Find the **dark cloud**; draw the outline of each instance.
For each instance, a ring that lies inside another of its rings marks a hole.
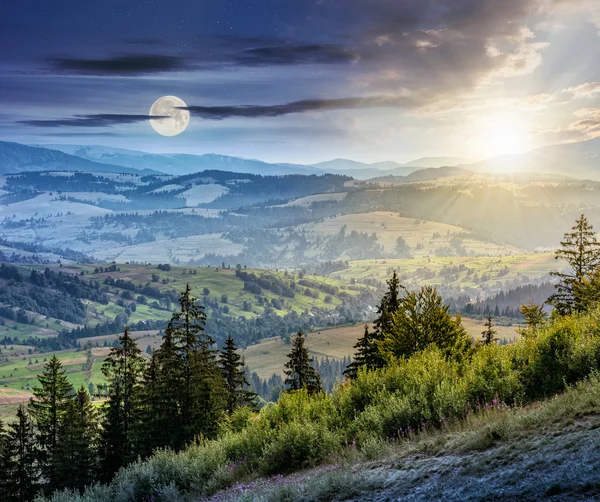
[[[68,117],[55,119],[41,120],[23,120],[18,123],[30,126],[51,128],[58,127],[104,127],[123,124],[129,124],[147,121],[150,117],[146,115],[105,114],[92,114],[88,115],[76,115],[72,117]],[[154,116],[152,118],[166,118],[168,117]]]
[[[186,62],[180,57],[168,55],[153,55],[140,54],[136,55],[129,55],[119,56],[102,59],[64,58],[50,58],[48,61],[52,64],[52,69],[61,72],[95,75],[139,75],[174,71],[186,69]]]
[[[352,62],[360,59],[360,54],[338,44],[325,44],[291,45],[287,45],[259,47],[246,49],[237,55],[234,59],[236,65],[247,66],[275,66],[309,64],[332,64]]]
[[[394,107],[404,107],[413,105],[415,101],[402,97],[373,96],[371,97],[353,97],[330,99],[314,99],[297,101],[274,105],[244,105],[222,106],[189,106],[181,108],[189,111],[193,114],[205,119],[220,120],[235,117],[253,118],[264,117],[276,117],[290,114],[317,111],[326,111],[371,108]]]

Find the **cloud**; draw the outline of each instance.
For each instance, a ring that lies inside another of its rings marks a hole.
[[[574,116],[577,120],[565,126],[541,131],[540,136],[543,140],[549,143],[567,143],[584,141],[600,137],[600,108],[584,108],[574,112]]]
[[[131,76],[174,71],[189,69],[183,59],[177,56],[163,55],[151,55],[140,54],[136,55],[127,55],[98,59],[68,58],[48,58],[53,70],[60,72],[94,75],[129,75]]]
[[[373,96],[369,97],[352,97],[329,99],[313,99],[303,100],[274,105],[242,105],[220,106],[202,106],[194,105],[180,108],[190,111],[194,115],[207,119],[218,120],[235,117],[253,118],[266,117],[276,117],[291,114],[318,111],[327,111],[370,108],[399,107],[413,106],[416,102],[407,97],[383,96]]]
[[[20,121],[17,123],[30,126],[51,128],[58,127],[104,127],[125,124],[129,124],[147,121],[150,117],[146,115],[105,114],[91,114],[89,115],[76,115],[72,117],[67,117],[54,119],[34,120],[26,120]],[[151,118],[166,118],[168,117],[154,116]]]
[[[311,64],[331,64],[346,63],[360,60],[361,56],[358,52],[354,52],[348,48],[338,44],[309,44],[303,45],[286,44],[282,45],[277,45],[244,49],[234,57],[235,64],[241,66],[281,66]]]

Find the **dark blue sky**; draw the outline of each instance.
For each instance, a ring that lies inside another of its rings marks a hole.
[[[149,1],[0,0],[0,138],[38,144],[66,143],[93,144],[165,152],[216,152],[278,161],[311,162],[342,156],[368,161],[390,159],[404,161],[427,155],[480,157],[564,141],[579,141],[600,135],[600,2],[589,0],[257,0],[238,1],[193,0]],[[177,137],[161,137],[154,132],[145,117],[153,101],[163,95],[178,95],[193,112],[189,128]]]

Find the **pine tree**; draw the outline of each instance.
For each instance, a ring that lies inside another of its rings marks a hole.
[[[321,392],[321,385],[320,376],[312,366],[313,359],[309,355],[308,350],[304,345],[304,335],[301,330],[292,338],[292,347],[291,351],[287,356],[288,360],[285,364],[286,369],[284,372],[286,376],[285,385],[287,385],[289,390],[299,390],[305,388],[311,394]]]
[[[211,348],[215,342],[213,338],[204,332],[206,317],[203,308],[191,294],[189,283],[180,298],[180,311],[174,313],[167,329],[171,330],[173,342],[178,358],[180,388],[179,393],[179,406],[181,422],[181,435],[176,445],[177,449],[183,448],[199,435],[211,437],[216,434],[219,421],[226,405],[224,388],[220,370],[216,358],[216,351]]]
[[[99,435],[99,426],[97,412],[86,389],[82,385],[75,396],[69,403],[58,432],[58,446],[56,456],[57,462],[58,488],[82,491],[84,487],[95,481],[97,466],[97,451]]]
[[[354,348],[357,349],[352,362],[345,373],[351,379],[355,378],[360,367],[365,367],[370,370],[384,367],[385,361],[379,348],[379,344],[383,341],[385,333],[389,331],[393,324],[394,315],[400,307],[402,300],[400,297],[400,290],[405,288],[401,284],[396,271],[394,270],[391,278],[387,280],[388,290],[384,295],[377,309],[378,316],[375,322],[375,328],[373,332],[369,332],[368,327],[365,325],[365,332],[362,338],[360,338]]]
[[[4,502],[24,502],[32,500],[40,488],[41,473],[39,460],[40,452],[36,439],[36,433],[34,425],[25,407],[20,405],[17,412],[17,422],[9,424],[9,429],[3,440],[2,456],[0,460],[0,466],[2,474],[0,478],[0,499]]]
[[[241,355],[237,352],[237,348],[235,343],[231,336],[228,336],[224,346],[219,355],[219,364],[224,382],[225,390],[227,394],[227,410],[229,414],[237,407],[249,406],[255,408],[256,393],[249,391],[250,385],[246,377],[244,361]]]
[[[481,333],[482,337],[482,343],[486,345],[492,344],[498,340],[495,336],[498,332],[492,328],[494,327],[493,323],[492,316],[488,314],[486,321],[484,325],[486,329]]]
[[[45,365],[42,374],[37,377],[42,387],[33,388],[34,399],[30,402],[29,407],[32,416],[36,423],[39,434],[39,442],[42,449],[41,454],[41,462],[43,473],[48,482],[48,489],[52,492],[57,486],[56,481],[57,475],[56,470],[57,466],[55,456],[57,450],[58,436],[58,430],[73,394],[73,388],[66,376],[66,370],[62,369],[62,365],[59,359],[54,354]]]
[[[138,454],[136,441],[139,433],[141,409],[141,378],[146,364],[135,341],[129,334],[128,327],[125,327],[124,333],[118,337],[118,345],[112,348],[102,367],[102,371],[107,380],[108,388],[108,399],[104,407],[104,415],[102,425],[101,448],[101,471],[105,479],[109,479],[118,469],[134,460]]]
[[[354,346],[356,350],[353,361],[347,367],[343,374],[349,378],[354,379],[357,377],[359,368],[363,367],[369,370],[375,369],[378,366],[376,362],[380,359],[379,350],[375,342],[376,338],[373,333],[369,332],[369,326],[365,324],[363,337],[359,338],[357,342]]]
[[[560,249],[556,251],[555,258],[565,260],[571,268],[566,272],[551,272],[561,280],[556,286],[557,292],[549,298],[548,303],[552,304],[561,315],[567,315],[573,312],[580,312],[586,309],[586,304],[580,294],[585,280],[591,277],[600,265],[600,244],[597,240],[592,226],[588,222],[583,213],[570,232],[565,234]]]
[[[145,438],[143,456],[151,454],[154,449],[167,447],[176,449],[180,443],[181,429],[181,423],[179,393],[172,390],[181,388],[182,376],[177,349],[173,342],[173,330],[168,326],[163,335],[163,341],[160,348],[154,352],[144,375],[143,411],[145,416],[144,422],[146,426],[144,430]]]

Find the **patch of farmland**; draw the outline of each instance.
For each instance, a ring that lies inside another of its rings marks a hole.
[[[345,199],[347,195],[347,192],[342,192],[340,193],[333,193],[317,194],[299,198],[289,202],[285,204],[280,205],[277,207],[290,207],[299,206],[306,207],[310,206],[315,203],[321,202],[334,201],[340,201]]]
[[[0,206],[0,217],[7,217],[12,218],[13,214],[17,220],[30,218],[55,217],[57,213],[61,213],[65,214],[69,212],[75,215],[90,217],[95,216],[101,216],[113,212],[109,210],[81,203],[57,200],[55,196],[48,193],[44,193],[31,199],[2,206]]]
[[[200,258],[209,253],[228,255],[239,255],[243,250],[243,246],[223,238],[220,234],[204,234],[200,235],[174,239],[162,240],[134,245],[102,250],[94,253],[96,257],[104,260],[122,262],[128,262],[132,261],[144,263],[173,263],[177,261],[184,263]]]
[[[110,201],[127,202],[128,200],[125,196],[118,194],[110,194],[102,192],[68,192],[67,195],[74,198],[93,202],[106,201]]]
[[[150,193],[157,193],[168,192],[176,190],[180,190],[186,187],[182,186],[184,185],[174,184],[168,184],[151,191]]]
[[[208,184],[203,184],[194,186],[181,194],[186,200],[186,206],[193,207],[203,203],[208,203],[213,201],[222,195],[228,192],[227,188],[221,185],[212,183]]]

